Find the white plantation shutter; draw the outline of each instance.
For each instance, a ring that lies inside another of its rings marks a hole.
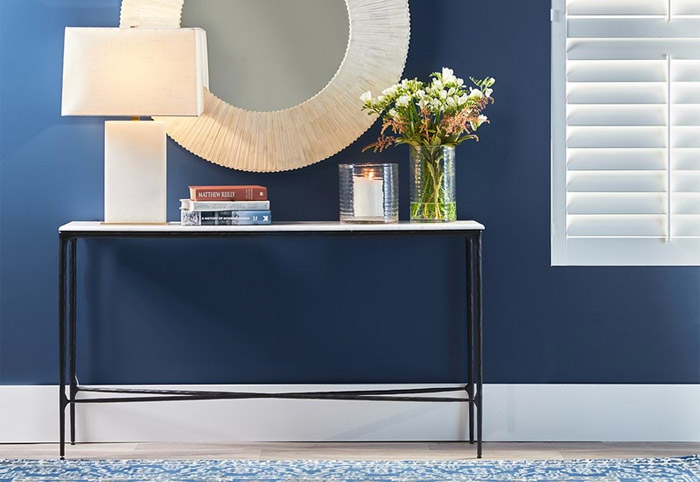
[[[700,0],[553,0],[552,17],[552,265],[700,265]]]

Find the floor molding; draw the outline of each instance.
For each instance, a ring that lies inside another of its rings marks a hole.
[[[77,407],[77,439],[83,442],[225,442],[248,441],[444,441],[464,440],[466,436],[466,405],[453,403],[418,403],[349,401],[258,400],[224,401],[156,402],[131,404],[81,405]],[[484,439],[488,441],[541,441],[700,442],[700,385],[487,384],[485,388]],[[48,442],[57,440],[57,386],[0,386],[0,443]],[[368,385],[173,385],[166,388],[197,389],[279,391],[288,390],[340,390],[368,388]],[[372,388],[397,388],[411,385],[371,385]]]

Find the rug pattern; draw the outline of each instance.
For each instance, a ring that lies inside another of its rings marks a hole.
[[[700,482],[700,455],[691,457],[630,459],[522,461],[308,461],[166,460],[155,461],[137,460],[0,460],[0,482],[221,482],[270,482],[274,481],[317,482],[433,482],[437,481],[514,482]]]

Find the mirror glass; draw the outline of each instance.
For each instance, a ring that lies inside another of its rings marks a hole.
[[[234,106],[255,111],[271,111],[287,109],[302,103],[317,94],[330,82],[342,63],[349,40],[349,18],[345,0],[185,0],[182,21],[182,27],[199,27],[207,30],[210,80],[210,90],[218,97]]]

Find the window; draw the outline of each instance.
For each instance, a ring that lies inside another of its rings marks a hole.
[[[552,17],[552,265],[700,265],[700,0],[553,0]]]

